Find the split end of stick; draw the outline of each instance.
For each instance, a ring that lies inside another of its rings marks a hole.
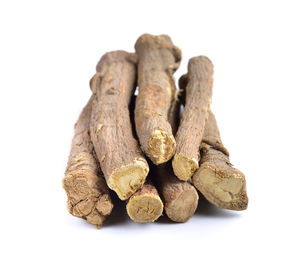
[[[114,190],[118,196],[121,200],[125,200],[129,198],[138,189],[143,185],[148,174],[149,170],[148,164],[142,160],[135,160],[133,163],[122,167],[112,173],[107,179],[107,183],[110,189]]]
[[[173,135],[170,135],[166,132],[160,129],[156,129],[152,134],[149,140],[148,145],[148,154],[153,163],[157,165],[164,163],[171,159],[175,152],[176,144],[175,139]]]
[[[248,205],[248,199],[246,191],[246,185],[245,176],[238,170],[232,167],[218,166],[213,163],[207,162],[203,163],[193,177],[193,182],[196,187],[205,197],[209,201],[213,204],[220,208],[234,210],[245,210]]]
[[[91,187],[86,176],[75,175],[71,174],[67,174],[64,178],[63,182],[63,186],[67,193],[68,197],[68,209],[70,213],[74,216],[79,217],[85,219],[90,223],[94,225],[100,229],[106,217],[111,214],[113,208],[113,204],[108,193],[100,193],[96,188]],[[100,186],[102,178],[97,178]]]

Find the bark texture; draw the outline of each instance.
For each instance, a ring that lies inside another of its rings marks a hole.
[[[109,191],[104,179],[102,176],[100,168],[94,153],[94,149],[90,137],[89,130],[89,126],[92,104],[94,97],[93,95],[81,113],[77,122],[74,128],[74,135],[73,139],[67,167],[65,172],[65,176],[63,180],[63,185],[68,197],[68,210],[73,215],[85,219],[90,223],[100,228],[106,216],[111,213],[113,206],[112,202],[110,198]]]
[[[195,188],[189,182],[185,182],[178,179],[174,174],[170,163],[159,165],[156,169],[156,180],[157,180],[160,192],[162,195],[164,202],[165,211],[167,215],[172,221],[179,222],[185,222],[194,215],[198,205],[198,194]]]
[[[176,152],[172,162],[175,175],[180,179],[186,181],[192,176],[199,166],[199,149],[203,135],[206,120],[208,116],[208,111],[210,106],[212,94],[213,74],[213,65],[207,57],[203,56],[195,57],[189,60],[188,69],[188,79],[182,79],[179,83],[180,85],[187,83],[185,90],[185,107],[176,136]]]
[[[147,162],[134,137],[130,119],[129,107],[130,101],[135,89],[136,73],[136,55],[122,51],[116,51],[105,54],[101,59],[97,66],[98,73],[91,79],[91,88],[95,94],[95,99],[93,103],[90,127],[92,141],[108,186],[115,191],[120,199],[124,200],[130,197],[136,190],[142,186],[147,176],[149,169]]]
[[[201,156],[200,167],[193,176],[193,183],[201,193],[205,196],[208,201],[221,208],[236,210],[243,210],[247,208],[248,203],[248,199],[246,191],[246,184],[245,177],[241,171],[232,167],[229,158],[229,154],[227,150],[223,145],[221,140],[219,131],[216,120],[213,114],[209,111],[209,117],[207,121],[201,147]]]
[[[172,131],[171,127],[168,121],[168,113],[173,99],[176,94],[176,89],[173,77],[173,73],[177,70],[181,59],[181,53],[180,49],[174,46],[169,36],[165,35],[155,36],[144,33],[137,41],[135,45],[136,52],[138,56],[138,80],[139,92],[136,100],[135,115],[135,124],[138,136],[142,149],[154,164],[160,164],[166,162],[171,159],[175,152],[176,143]]]
[[[163,209],[163,203],[159,196],[157,190],[153,184],[148,180],[136,193],[135,193],[130,197],[126,206],[126,209],[129,216],[133,221],[141,223],[152,222],[156,220],[162,215]]]

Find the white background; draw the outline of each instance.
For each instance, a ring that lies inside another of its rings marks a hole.
[[[299,168],[300,56],[300,10],[296,1],[121,1],[0,1],[0,126],[1,140],[0,153],[1,173],[0,262],[162,262],[258,262],[299,262],[299,213],[300,173]],[[195,216],[186,224],[173,224],[162,218],[158,223],[140,224],[130,222],[122,205],[99,231],[82,220],[69,215],[66,208],[66,196],[61,184],[65,169],[75,122],[81,109],[90,97],[89,80],[95,72],[96,63],[105,52],[118,49],[124,49],[133,52],[135,40],[144,32],[155,34],[169,34],[175,44],[182,48],[183,56],[181,67],[175,74],[176,80],[186,71],[188,58],[198,55],[207,55],[215,65],[214,95],[212,107],[218,120],[224,145],[230,150],[232,163],[246,174],[250,203],[247,211],[241,212],[223,211],[213,207],[202,200]]]

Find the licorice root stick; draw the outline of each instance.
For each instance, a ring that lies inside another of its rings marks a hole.
[[[172,162],[173,169],[176,176],[180,179],[186,181],[192,176],[199,166],[199,149],[204,132],[205,122],[208,116],[208,112],[211,101],[212,94],[213,74],[213,65],[207,57],[199,56],[200,57],[195,57],[189,60],[188,69],[188,76],[187,85],[185,88],[185,105],[184,110],[176,136],[176,152]]]
[[[91,121],[91,136],[95,149],[98,158],[108,186],[117,193],[118,197],[122,200],[126,200],[142,186],[147,176],[149,169],[147,162],[139,146],[137,141],[134,137],[130,119],[129,107],[130,101],[135,89],[136,77],[136,55],[122,51],[115,51],[107,53],[103,56],[97,66],[97,73],[91,81],[91,86],[96,98],[93,103]]]
[[[173,98],[176,92],[176,88],[173,78],[173,74],[178,67],[181,59],[181,51],[175,46],[167,35],[154,36],[147,34],[143,34],[137,41],[135,45],[136,52],[138,56],[138,82],[139,92],[136,100],[135,115],[135,125],[137,133],[142,149],[151,160],[156,165],[166,162],[171,159],[175,152],[176,143],[172,131],[171,127],[168,121],[168,112]]]
[[[92,103],[94,96],[92,96],[86,106],[82,111],[74,128],[74,135],[73,139],[67,167],[65,172],[65,176],[63,180],[63,185],[68,197],[68,210],[73,215],[85,219],[90,223],[100,228],[105,218],[111,213],[113,206],[106,183],[100,169],[100,167],[95,155],[93,146],[90,138],[89,127]]]
[[[246,182],[244,174],[237,169],[232,167],[229,158],[229,154],[227,150],[223,145],[221,140],[219,131],[216,120],[212,112],[209,112],[209,116],[205,126],[205,130],[201,146],[201,154],[200,167],[193,176],[193,183],[197,188],[206,198],[209,201],[220,208],[236,210],[243,210],[247,208],[248,203],[248,199],[246,191]]]

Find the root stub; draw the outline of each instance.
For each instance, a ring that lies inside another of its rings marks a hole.
[[[126,165],[113,172],[108,178],[107,183],[110,188],[116,192],[118,196],[121,200],[125,200],[129,198],[136,190],[142,186],[146,178],[149,171],[148,165],[143,161],[136,160],[133,164]]]
[[[194,187],[191,187],[191,189],[182,192],[176,199],[171,202],[168,203],[168,205],[165,210],[167,215],[172,221],[177,222],[186,222],[195,212],[197,208],[198,202],[198,196],[197,192]]]
[[[152,160],[156,165],[161,164],[166,162],[171,159],[175,152],[175,146],[176,144],[175,139],[173,135],[169,135],[165,132],[159,129],[156,129],[150,138],[148,144],[148,151],[152,158]]]
[[[169,163],[154,167],[155,175],[155,179],[157,183],[160,193],[163,198],[164,203],[165,211],[167,215],[172,221],[177,222],[185,222],[193,216],[198,205],[198,194],[194,186],[187,182],[182,181],[177,178],[174,174],[170,163]]]
[[[247,208],[248,198],[246,192],[246,183],[244,175],[238,170],[232,167],[228,167],[218,166],[212,163],[206,163],[201,165],[200,169],[197,171],[193,177],[193,183],[205,197],[209,201],[220,208],[226,209],[237,210],[243,210]]]
[[[173,157],[172,165],[174,172],[176,175],[180,180],[187,181],[194,173],[198,168],[199,167],[198,162],[195,158],[190,158],[180,154],[175,154],[174,159]]]
[[[99,229],[102,227],[103,222],[105,218],[104,216],[100,215],[99,214],[96,210],[92,211],[86,218],[87,222],[94,225]]]

